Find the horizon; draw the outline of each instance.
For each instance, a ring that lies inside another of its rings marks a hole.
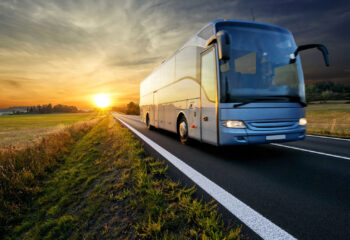
[[[0,107],[0,110],[5,110],[15,108],[27,108],[41,106],[46,106],[50,104],[51,104],[53,108],[55,106],[58,105],[62,105],[72,107],[76,107],[80,110],[89,110],[96,109],[100,108],[98,106],[82,107],[78,107],[78,106],[62,104],[58,103],[58,104],[45,103],[43,104],[25,105],[20,105],[5,107],[4,108]],[[130,101],[130,102],[124,104],[114,105],[110,105],[107,107],[103,107],[107,109],[112,108],[124,107],[129,103],[134,101]],[[134,103],[139,104],[138,102],[134,102]]]
[[[321,43],[326,45],[330,53],[331,67],[325,69],[320,51],[307,51],[301,56],[306,82],[328,81],[344,83],[349,83],[350,71],[348,64],[350,57],[344,50],[350,47],[350,34],[345,30],[350,21],[349,9],[350,3],[339,1],[318,1],[317,3],[298,1],[283,3],[276,1],[261,2],[257,1],[235,1],[201,2],[171,1],[167,2],[157,1],[140,4],[136,1],[121,2],[95,1],[50,1],[32,0],[25,2],[4,1],[0,2],[0,86],[3,91],[0,97],[0,108],[29,105],[56,104],[72,105],[82,108],[94,107],[93,96],[102,93],[107,94],[111,100],[111,106],[124,105],[131,101],[139,103],[139,83],[146,77],[165,59],[171,55],[207,23],[216,19],[251,20],[253,16],[256,21],[278,25],[289,29],[293,34],[297,45],[312,43]]]

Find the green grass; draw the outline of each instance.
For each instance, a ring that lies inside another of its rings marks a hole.
[[[306,111],[307,121],[308,119],[307,131],[309,134],[313,134],[338,137],[350,138],[350,104],[333,104],[325,103],[323,104],[309,104]]]
[[[98,115],[95,113],[66,113],[64,114],[44,114],[22,115],[18,115],[0,116],[0,147],[3,146],[13,145],[18,146],[25,145],[31,141],[34,141],[43,136],[47,134],[55,131],[60,129],[65,126],[70,125],[79,121],[85,121],[93,118]]]
[[[40,185],[42,179],[49,176],[56,166],[63,162],[65,154],[69,153],[73,145],[97,123],[99,119],[77,123],[68,127],[61,129],[61,131],[45,136],[36,145],[21,149],[16,149],[11,147],[0,149],[0,234],[7,231],[8,227],[12,225],[20,219],[23,214],[30,208],[30,202],[33,196],[42,191]]]
[[[97,115],[94,113],[63,113],[61,114],[43,114],[21,115],[12,115],[0,116],[0,131],[9,131],[29,129],[43,128],[55,126],[59,124],[69,125],[78,121],[87,120]]]
[[[167,164],[147,156],[142,146],[129,131],[118,123],[114,124],[110,117],[103,120],[87,134],[77,142],[63,160],[60,166],[41,182],[40,191],[30,203],[31,208],[13,228],[8,233],[7,238],[12,239],[154,239],[238,239],[240,235],[240,227],[226,227],[217,211],[215,202],[206,203],[192,197],[196,188],[182,187],[179,183],[173,182],[167,175]]]

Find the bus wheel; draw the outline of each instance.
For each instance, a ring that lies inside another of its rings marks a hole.
[[[149,115],[147,113],[146,120],[146,125],[149,130],[152,130],[153,128],[153,127],[150,123]]]
[[[183,115],[179,122],[178,129],[179,137],[182,144],[184,144],[188,143],[188,124],[186,119]]]

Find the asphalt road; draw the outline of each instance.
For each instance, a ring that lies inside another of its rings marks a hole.
[[[303,141],[286,143],[281,146],[269,144],[265,145],[218,147],[195,142],[190,145],[182,145],[176,138],[174,134],[160,130],[151,131],[145,128],[144,124],[140,122],[138,116],[127,116],[117,114],[118,117],[205,176],[297,239],[350,239],[350,141],[332,139],[309,136]],[[231,218],[234,224],[240,221],[223,210],[224,219]],[[246,228],[249,239],[260,238]],[[343,158],[320,154],[315,152],[342,156]],[[286,148],[282,146],[294,147],[299,149]],[[306,152],[301,150],[310,150],[314,152]],[[181,176],[181,172],[174,175]]]

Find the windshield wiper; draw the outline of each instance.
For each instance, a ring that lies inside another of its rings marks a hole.
[[[295,102],[298,103],[304,107],[306,107],[308,105],[305,102],[301,101],[301,98],[299,96],[292,96],[292,95],[276,95],[276,96],[273,96],[274,97],[289,99],[289,102]],[[272,96],[269,96],[269,97],[272,97]]]
[[[236,108],[250,103],[257,102],[271,101],[271,100],[275,101],[276,100],[287,100],[290,102],[296,102],[303,106],[304,108],[306,105],[306,103],[301,101],[300,98],[301,97],[293,96],[269,96],[265,97],[261,97],[259,98],[250,99],[234,105],[233,107]]]
[[[233,107],[236,108],[250,103],[257,102],[261,102],[275,100],[280,100],[284,98],[276,97],[278,98],[274,97],[262,97],[260,98],[256,98],[247,100],[240,103],[234,105]]]

